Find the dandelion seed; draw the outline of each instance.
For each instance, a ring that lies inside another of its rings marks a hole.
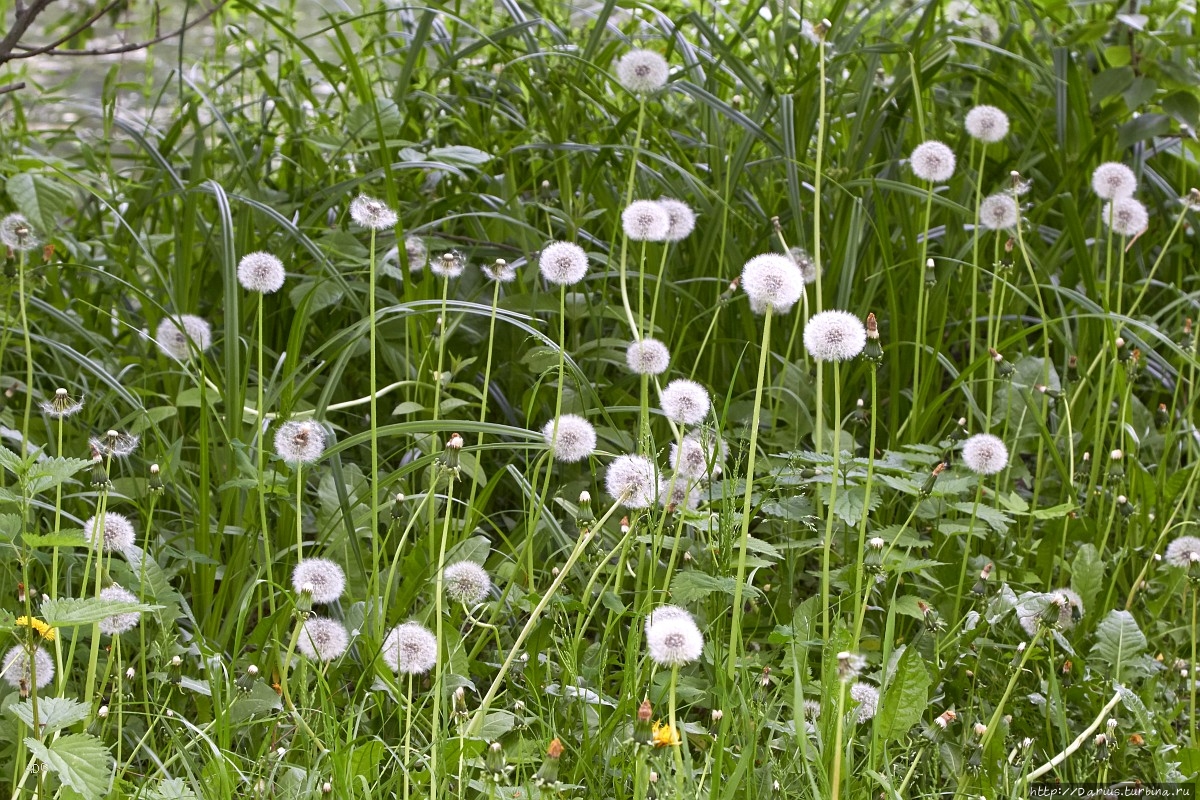
[[[819,46],[822,41],[822,37],[818,35],[815,27],[811,20],[805,19],[801,21],[801,36],[807,41],[814,46]]]
[[[813,699],[807,699],[803,701],[803,713],[806,720],[815,722],[820,718],[822,707],[820,701]]]
[[[606,491],[618,502],[631,509],[647,508],[654,504],[658,481],[657,470],[653,462],[643,456],[623,455],[616,458],[608,467],[606,473]]]
[[[668,349],[660,340],[649,337],[631,343],[626,348],[626,362],[631,372],[638,375],[647,375],[652,376],[662,374],[668,369],[670,358]]]
[[[11,213],[0,219],[0,244],[16,252],[24,252],[36,248],[39,243],[36,235],[31,225],[25,216],[19,213]]]
[[[980,223],[984,228],[991,230],[1006,230],[1016,227],[1019,217],[1016,201],[1009,193],[997,193],[987,197],[981,202],[979,207]]]
[[[623,231],[631,241],[661,241],[666,239],[671,225],[668,213],[659,202],[638,199],[625,208],[621,216]]]
[[[659,494],[659,504],[670,510],[681,508],[694,511],[698,506],[701,499],[699,489],[677,474],[674,479],[666,477],[660,479]]]
[[[579,245],[567,242],[553,242],[545,246],[538,257],[539,271],[545,280],[553,285],[567,286],[580,282],[587,275],[588,261],[586,253]]]
[[[270,253],[260,251],[247,254],[240,260],[237,269],[237,277],[240,284],[246,290],[264,294],[277,292],[283,285],[285,278],[285,270],[282,261],[277,257]]]
[[[790,256],[771,253],[755,256],[744,265],[741,277],[741,284],[749,298],[752,313],[763,314],[769,308],[776,314],[786,314],[802,296],[805,280],[800,268]]]
[[[962,450],[963,463],[972,471],[981,475],[990,475],[998,473],[1008,465],[1008,451],[1003,441],[994,435],[981,433],[972,436],[964,442]]]
[[[622,86],[631,92],[641,95],[649,94],[657,91],[665,86],[669,76],[669,64],[660,54],[644,49],[635,49],[626,53],[616,62],[615,69],[618,81]]]
[[[410,272],[419,272],[424,269],[428,261],[428,250],[424,242],[421,238],[414,236],[405,237],[404,244],[408,266]]]
[[[275,437],[275,449],[280,458],[291,464],[306,464],[315,462],[320,458],[325,448],[325,431],[319,424],[311,420],[287,421],[279,427]]]
[[[429,264],[429,269],[432,274],[448,280],[459,277],[465,272],[467,263],[464,255],[458,251],[454,250],[442,254],[439,258],[432,259]]]
[[[132,611],[112,615],[100,621],[98,625],[101,632],[110,636],[116,636],[128,631],[137,626],[141,615],[139,611]],[[101,600],[120,602],[137,603],[138,599],[136,595],[116,583],[101,590],[99,596]]]
[[[1170,564],[1177,567],[1188,569],[1200,563],[1200,538],[1186,535],[1177,538],[1168,545],[1164,555],[1165,560]]]
[[[126,458],[134,452],[140,440],[138,435],[110,430],[102,437],[91,437],[89,443],[95,455],[115,458]]]
[[[929,140],[917,146],[912,152],[910,159],[910,166],[917,177],[931,183],[943,183],[947,181],[953,176],[956,164],[954,152],[944,143],[934,140]]]
[[[816,264],[809,254],[803,249],[799,247],[791,247],[788,254],[799,268],[805,284],[813,284],[817,279],[817,275]]]
[[[292,578],[293,586],[297,593],[309,592],[314,603],[324,604],[336,602],[342,595],[346,584],[344,572],[338,564],[330,560],[321,558],[308,558],[300,561],[294,569]]]
[[[574,414],[563,414],[558,418],[556,427],[555,420],[551,420],[543,427],[542,432],[547,445],[553,452],[555,459],[564,463],[573,463],[586,459],[596,450],[597,436],[593,425],[582,417]]]
[[[803,339],[806,349],[811,357],[820,362],[849,360],[860,354],[866,345],[866,328],[858,317],[848,312],[835,310],[830,310],[817,313],[810,318],[803,332]]]
[[[877,688],[864,682],[857,682],[851,685],[849,692],[850,697],[858,704],[856,714],[857,723],[863,724],[873,718],[877,712],[879,697],[879,692]]]
[[[96,530],[96,516],[90,518],[83,524],[83,532],[85,540],[93,548],[99,547],[108,552],[117,551],[124,551],[135,545],[136,535],[133,525],[127,517],[116,512],[106,511],[104,515],[102,533]]]
[[[1138,185],[1136,176],[1130,168],[1123,164],[1116,162],[1106,162],[1097,167],[1093,172],[1091,184],[1094,192],[1102,199],[1109,200],[1131,197],[1136,190]]]
[[[190,357],[194,351],[205,352],[212,345],[212,336],[211,327],[207,321],[195,315],[183,314],[177,320],[169,317],[163,319],[156,329],[155,340],[161,352],[170,357],[181,361]]]
[[[855,680],[866,666],[867,662],[865,658],[849,651],[842,651],[837,654],[837,666],[839,679],[844,682],[848,683]]]
[[[41,689],[48,685],[54,677],[55,672],[53,658],[41,647],[34,648],[32,659],[25,645],[17,645],[8,650],[3,660],[3,664],[0,670],[5,681],[11,686],[18,689],[23,697],[28,696],[30,686],[34,679],[33,673],[36,673],[36,688]]]
[[[663,238],[665,241],[674,242],[681,241],[692,233],[695,227],[696,217],[692,209],[684,202],[669,198],[663,198],[658,201],[659,206],[666,212],[668,219],[668,229]]]
[[[320,617],[311,617],[305,621],[297,642],[297,649],[307,658],[323,662],[330,662],[342,656],[349,647],[349,635],[345,627],[336,620]]]
[[[695,661],[701,657],[704,641],[703,635],[688,612],[678,609],[668,615],[652,614],[653,624],[646,627],[647,648],[650,657],[658,666],[669,667],[681,666]]]
[[[1001,141],[1007,134],[1009,130],[1009,118],[1001,109],[989,105],[981,105],[971,109],[965,117],[965,128],[970,136],[985,143],[995,143]]]
[[[40,403],[40,407],[44,414],[53,419],[62,419],[78,413],[83,408],[83,401],[70,398],[65,388],[58,388],[53,399]]]
[[[667,418],[681,424],[695,425],[704,421],[711,407],[711,401],[708,391],[699,383],[686,379],[677,379],[670,382],[662,391],[661,400],[662,410]]]
[[[500,283],[509,283],[515,280],[517,276],[516,267],[510,264],[504,259],[499,258],[489,265],[485,265],[482,269],[484,273],[487,277]]]
[[[1119,197],[1105,204],[1102,210],[1102,221],[1112,232],[1125,237],[1134,237],[1139,235],[1147,229],[1149,220],[1148,213],[1144,205],[1131,197]]]
[[[443,573],[443,577],[446,594],[454,601],[467,606],[474,606],[486,600],[491,588],[491,581],[486,569],[472,561],[461,561],[447,566]]]
[[[693,620],[691,614],[681,606],[668,604],[653,609],[645,618],[645,627],[648,629],[659,623],[675,619],[682,619]]]
[[[677,474],[689,480],[710,480],[720,475],[727,455],[727,448],[723,440],[714,433],[706,431],[693,431],[685,436],[680,443],[672,444],[670,452],[670,465]]]
[[[382,201],[363,195],[358,195],[350,204],[350,216],[355,223],[365,228],[377,230],[386,230],[394,227],[398,221],[398,215]]]
[[[382,651],[382,659],[395,673],[414,675],[427,673],[435,665],[438,654],[437,638],[424,626],[415,622],[408,622],[397,626],[391,630],[385,639]]]

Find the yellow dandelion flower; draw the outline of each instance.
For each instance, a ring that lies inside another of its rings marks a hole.
[[[39,619],[22,616],[17,618],[16,624],[21,627],[29,627],[36,631],[41,638],[47,641],[54,641],[56,637],[56,629]]]
[[[677,746],[681,743],[678,731],[670,725],[659,722],[655,722],[652,729],[652,740],[655,747]]]

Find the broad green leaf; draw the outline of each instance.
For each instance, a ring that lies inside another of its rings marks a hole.
[[[1081,597],[1084,612],[1090,608],[1104,586],[1105,567],[1099,556],[1097,549],[1092,543],[1086,543],[1079,548],[1071,565],[1071,588]]]
[[[493,159],[492,155],[473,147],[461,145],[435,148],[429,151],[429,160],[441,162],[453,166],[479,166],[487,163]]]
[[[56,227],[56,217],[64,212],[75,200],[72,192],[58,183],[35,173],[20,173],[9,178],[6,184],[6,192],[20,211],[34,227],[37,234],[43,236]]]
[[[26,467],[25,462],[15,453],[5,447],[0,447],[0,467],[1,467],[17,475],[23,474]]]
[[[928,689],[930,685],[930,678],[919,653],[914,649],[905,647],[904,652],[899,656],[895,672],[886,689],[876,721],[876,730],[886,739],[899,739],[920,721],[928,703]]]
[[[22,538],[22,542],[27,546],[33,548],[42,548],[86,546],[81,529],[71,529],[53,533],[41,535],[26,533]]]
[[[164,780],[147,790],[145,797],[149,800],[197,800],[197,796],[191,788],[186,785],[181,778],[173,778]]]
[[[702,572],[694,570],[676,573],[671,584],[671,597],[675,603],[686,605],[705,598],[714,593],[719,593],[734,596],[736,584],[736,577],[714,577]],[[758,590],[748,584],[743,589],[743,596],[749,599],[759,595]]]
[[[868,502],[864,486],[852,486],[840,489],[835,500],[834,511],[839,518],[848,526],[856,526],[862,518],[865,506],[868,513],[877,509],[882,502],[882,496],[877,492],[873,492]]]
[[[88,704],[68,698],[48,697],[39,697],[37,701],[37,711],[38,723],[44,734],[67,727],[86,718],[89,710]],[[26,699],[7,707],[7,711],[30,727],[34,727],[33,699]]]
[[[42,616],[46,623],[55,628],[72,627],[96,623],[114,615],[135,612],[151,612],[160,607],[140,603],[120,601],[105,600],[93,598],[70,598],[44,601],[41,606]]]
[[[231,705],[229,712],[230,722],[234,724],[240,723],[255,717],[261,718],[271,715],[282,707],[281,698],[265,681],[256,681],[250,691],[236,697]]]
[[[346,116],[346,131],[352,136],[363,140],[378,141],[380,128],[384,137],[393,137],[398,135],[403,125],[403,120],[400,110],[394,101],[386,98],[379,98],[374,101],[374,105],[366,104],[357,106]],[[375,117],[378,116],[378,124]]]
[[[90,467],[91,463],[83,459],[52,457],[37,461],[29,470],[25,479],[25,489],[31,496],[55,487],[66,481],[77,473]]]
[[[35,738],[26,738],[25,743],[35,758],[45,764],[48,769],[56,775],[63,785],[77,792],[87,800],[100,800],[108,795],[112,780],[111,754],[101,740],[89,734],[69,734],[57,739],[48,747]]]
[[[478,737],[490,741],[494,741],[514,728],[517,720],[511,712],[500,710],[490,712],[485,716],[478,733]]]
[[[986,505],[966,502],[954,503],[952,507],[968,515],[974,512],[977,520],[984,523],[998,533],[1005,533],[1012,521],[1010,517],[1001,511]],[[980,530],[977,525],[976,530]]]
[[[1145,662],[1153,660],[1142,657],[1147,645],[1147,640],[1130,611],[1112,610],[1100,623],[1096,631],[1096,641],[1090,653],[1091,666],[1103,674],[1111,674],[1115,680],[1127,680],[1148,675],[1152,668]]]

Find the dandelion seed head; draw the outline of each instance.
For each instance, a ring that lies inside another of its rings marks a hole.
[[[626,53],[616,62],[615,69],[618,81],[622,86],[631,92],[641,95],[653,93],[665,86],[669,76],[669,66],[665,58],[653,51],[642,49],[635,49]]]
[[[626,349],[626,362],[631,372],[638,375],[647,375],[652,376],[662,374],[668,369],[670,360],[668,348],[658,339],[647,337],[637,341],[631,342]]]
[[[311,660],[323,662],[330,662],[342,656],[349,647],[349,635],[343,624],[335,620],[314,615],[305,621],[296,644],[300,653]]]
[[[308,464],[317,461],[321,456],[325,448],[325,432],[321,425],[311,420],[294,420],[283,423],[277,431],[275,438],[275,449],[280,458],[291,464]]]
[[[103,516],[103,532],[97,532],[97,518],[94,516],[85,521],[83,528],[84,537],[90,546],[101,548],[109,553],[114,551],[123,552],[135,544],[136,536],[133,524],[126,516],[116,512],[106,511]]]
[[[357,224],[365,228],[376,230],[386,230],[394,227],[398,221],[398,215],[383,201],[364,195],[360,195],[351,202],[349,211],[352,220]]]
[[[498,258],[491,264],[483,266],[483,271],[487,277],[500,283],[509,283],[515,280],[517,276],[517,272],[516,267],[508,262],[504,259]]]
[[[805,284],[813,284],[817,279],[817,271],[815,262],[805,249],[798,247],[793,247],[789,249],[788,254],[799,268]]]
[[[100,631],[106,635],[113,636],[119,635],[136,627],[140,619],[140,612],[132,611],[113,615],[101,620],[98,624]],[[110,601],[135,603],[139,600],[133,593],[117,584],[113,584],[101,590],[99,596],[101,600]]]
[[[475,562],[464,560],[447,566],[443,573],[443,578],[446,594],[454,601],[467,606],[474,606],[486,599],[490,591],[492,583],[486,570]]]
[[[666,417],[678,423],[689,425],[695,425],[704,421],[711,407],[709,392],[699,383],[686,379],[676,379],[667,384],[661,395],[661,407]]]
[[[466,257],[460,252],[456,250],[450,250],[429,262],[429,271],[440,278],[451,279],[459,277],[464,273],[467,264]]]
[[[595,451],[597,443],[597,435],[592,424],[582,417],[574,414],[563,414],[557,419],[557,427],[553,419],[544,425],[542,431],[545,441],[552,451],[556,460],[565,463],[573,463],[584,460]]]
[[[382,659],[394,672],[411,675],[423,674],[432,669],[438,656],[438,645],[434,634],[421,624],[414,622],[408,622],[399,625],[392,629],[385,639],[382,651]]]
[[[273,254],[262,251],[256,251],[243,256],[237,267],[237,277],[240,284],[245,290],[264,294],[277,292],[283,285],[285,278],[285,270],[282,261]]]
[[[111,430],[103,437],[91,437],[88,442],[95,453],[104,456],[119,458],[126,458],[136,450],[140,440],[138,435]]]
[[[990,475],[998,473],[1007,466],[1009,456],[1007,448],[1001,439],[991,434],[981,433],[969,437],[964,443],[962,449],[962,461],[972,471],[980,475]]]
[[[333,603],[341,597],[345,589],[346,583],[344,572],[338,564],[330,560],[322,558],[308,558],[300,561],[294,569],[292,577],[293,586],[298,593],[310,592],[314,603],[322,604]]]
[[[566,286],[578,283],[587,275],[588,261],[586,253],[579,245],[568,242],[552,242],[544,247],[538,258],[539,271],[547,282],[555,285]]]
[[[654,503],[658,480],[657,470],[653,462],[643,456],[631,455],[622,455],[612,461],[606,471],[606,491],[619,503],[630,509],[648,508]]]
[[[1136,190],[1138,185],[1135,173],[1127,166],[1118,162],[1106,162],[1097,167],[1093,172],[1091,184],[1094,192],[1102,199],[1109,201],[1121,198],[1131,197]]]
[[[1102,219],[1104,223],[1114,233],[1124,237],[1134,237],[1139,235],[1147,229],[1149,220],[1148,212],[1142,203],[1131,197],[1119,197],[1105,204],[1102,210]]]
[[[699,659],[702,653],[704,641],[703,635],[691,616],[685,610],[672,607],[676,610],[664,615],[657,610],[650,615],[651,624],[646,627],[647,649],[651,659],[660,667],[672,667],[685,665]]]
[[[36,248],[39,242],[34,229],[25,216],[19,213],[11,213],[0,219],[0,244],[16,252],[24,252]]]
[[[408,266],[410,272],[419,272],[424,269],[428,261],[428,250],[426,244],[421,238],[414,236],[409,236],[404,239],[404,244]]]
[[[670,229],[670,218],[668,213],[659,202],[638,199],[625,208],[621,215],[622,226],[625,234],[631,241],[661,241],[666,239]]]
[[[917,146],[912,152],[910,159],[910,166],[917,177],[931,183],[943,183],[951,179],[954,173],[956,162],[954,153],[949,147],[940,141],[930,140]]]
[[[1017,205],[1015,200],[1009,193],[997,193],[987,197],[981,202],[979,207],[980,223],[984,228],[991,230],[1006,230],[1014,228],[1017,224],[1019,218]]]
[[[61,419],[69,417],[79,412],[83,407],[83,401],[72,399],[65,388],[58,388],[51,400],[43,401],[39,404],[42,412],[52,419]]]
[[[24,645],[16,645],[7,651],[0,669],[4,679],[9,685],[22,691],[23,694],[27,692],[33,679],[32,673],[36,673],[36,688],[41,689],[48,685],[54,677],[55,672],[53,658],[41,647],[35,648],[31,660],[29,652]]]
[[[710,480],[720,475],[727,455],[727,448],[724,442],[717,434],[710,431],[698,430],[687,434],[680,442],[672,445],[670,452],[670,465],[677,474],[689,480]]]
[[[1187,569],[1200,560],[1200,537],[1184,535],[1174,539],[1167,548],[1164,555],[1165,560],[1171,565]]]
[[[856,718],[858,723],[865,723],[874,717],[877,711],[879,698],[879,692],[877,688],[865,682],[856,682],[849,688],[849,695],[857,704]]]
[[[773,313],[781,314],[789,312],[802,295],[805,281],[800,268],[790,256],[772,253],[754,256],[744,265],[741,277],[741,284],[749,298],[752,313],[763,314],[770,308]]]
[[[988,105],[982,105],[972,108],[967,114],[965,120],[965,128],[970,136],[985,143],[995,143],[1001,141],[1007,134],[1009,130],[1009,118],[1001,109]]]
[[[866,327],[856,315],[841,310],[828,310],[813,315],[804,328],[803,337],[805,348],[811,357],[820,362],[849,360],[860,354],[866,345]]]
[[[207,321],[195,315],[183,314],[177,319],[169,317],[163,319],[156,329],[155,340],[161,352],[170,357],[181,361],[190,358],[194,349],[199,352],[205,352],[212,344],[212,336],[211,327]]]
[[[681,241],[692,233],[696,224],[696,215],[689,205],[679,200],[668,198],[663,198],[658,201],[659,206],[666,212],[668,219],[668,228],[663,240],[673,242]]]
[[[664,477],[660,479],[659,492],[659,504],[667,508],[694,510],[698,508],[701,498],[698,486],[677,474],[673,477]]]
[[[819,719],[821,714],[821,704],[818,700],[812,699],[806,699],[803,703],[803,711],[805,719],[811,721],[815,721]]]

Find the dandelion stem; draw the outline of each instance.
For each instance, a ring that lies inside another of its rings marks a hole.
[[[845,713],[846,685],[844,681],[838,681],[838,696],[835,741],[835,746],[833,757],[831,784],[831,794],[832,800],[839,800],[841,788],[841,771],[843,756],[844,717]]]
[[[26,280],[26,258],[23,251],[18,257],[18,297],[25,362],[25,400],[22,427],[21,454],[22,459],[28,455],[29,438],[29,428],[32,410],[33,388],[33,361],[32,346],[27,314]]]
[[[1010,678],[1004,692],[989,721],[980,742],[980,748],[983,752],[987,753],[987,745],[999,726],[999,722],[1003,714],[1004,708],[1014,689],[1023,671],[1025,665],[1032,654],[1043,632],[1044,627],[1040,626],[1026,647],[1021,659]]]
[[[863,513],[859,521],[859,529],[854,598],[862,595],[863,571],[865,553],[867,518],[866,509],[871,508],[871,500],[875,467],[876,423],[878,398],[877,393],[877,365],[872,364],[870,371],[871,402],[869,424],[869,445],[867,457],[868,462],[864,493]],[[860,617],[856,622],[855,648],[858,649],[858,633],[861,629],[862,621]]]
[[[271,616],[276,614],[275,587],[273,576],[273,550],[267,518],[265,484],[265,457],[266,441],[264,419],[256,416],[255,423],[257,429],[256,466],[257,500],[259,515],[260,534],[263,542],[263,556],[267,579],[266,593]],[[256,311],[257,361],[256,382],[257,386],[256,399],[258,410],[265,406],[264,389],[264,309],[265,295],[259,293]],[[144,552],[143,559],[147,557]]]
[[[821,593],[822,597],[822,631],[827,642],[832,638],[832,630],[830,626],[830,567],[834,520],[838,485],[840,481],[840,443],[841,427],[840,404],[840,362],[835,360],[833,364],[834,376],[834,415],[835,425],[833,435],[833,462],[829,501],[826,511],[826,524],[822,555]],[[819,393],[816,400],[818,406],[822,405],[822,398]],[[820,363],[817,363],[818,375],[823,371]],[[865,506],[862,513],[866,514]]]
[[[678,796],[682,797],[684,792],[683,779],[684,766],[682,758],[683,734],[677,724],[676,709],[676,690],[679,668],[679,664],[674,664],[671,669],[669,689],[669,724],[672,737],[679,736],[679,744],[671,744],[675,766],[675,783]]]
[[[371,472],[367,485],[370,492],[370,538],[372,554],[372,570],[369,581],[368,593],[370,597],[377,597],[380,556],[378,529],[379,521],[379,493],[380,467],[378,437],[377,390],[377,320],[376,293],[377,287],[376,228],[372,225],[370,235],[369,280],[369,342],[370,442]],[[383,618],[371,613],[372,621],[376,623],[378,633],[382,634]],[[261,392],[258,406],[262,407]]]
[[[1189,742],[1193,747],[1196,743],[1197,729],[1196,715],[1197,711],[1197,633],[1198,611],[1200,607],[1200,585],[1192,584],[1191,635],[1191,661],[1189,675],[1189,686],[1190,704],[1189,725],[1190,735]]]

